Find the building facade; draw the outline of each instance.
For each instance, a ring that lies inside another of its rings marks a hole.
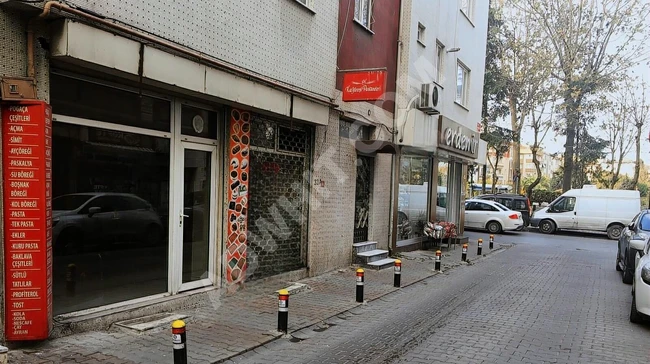
[[[339,142],[340,113],[336,101],[339,7],[337,3],[299,0],[189,2],[166,4],[153,1],[135,2],[78,0],[73,8],[60,3],[32,4],[0,1],[0,31],[8,36],[0,46],[2,83],[22,96],[34,87],[16,78],[34,77],[37,94],[32,97],[52,106],[43,132],[51,138],[51,151],[44,158],[47,178],[20,183],[42,184],[52,199],[42,225],[34,226],[27,209],[29,190],[4,190],[5,213],[15,213],[21,225],[11,225],[4,219],[3,265],[38,266],[38,273],[20,269],[4,277],[4,287],[21,287],[19,295],[4,289],[3,338],[10,340],[32,339],[43,331],[38,318],[30,319],[23,297],[30,296],[61,323],[44,331],[61,330],[67,321],[103,311],[124,314],[146,306],[149,314],[166,308],[154,304],[172,295],[186,296],[210,288],[234,289],[246,281],[284,274],[294,280],[349,264],[351,257],[337,248],[351,243],[352,227],[339,212],[345,198],[353,201],[356,168],[340,169],[339,156],[330,146]],[[14,138],[3,137],[5,155],[22,175],[29,176],[26,154],[43,146],[26,147],[27,134]],[[2,116],[29,122],[30,116],[20,116],[20,97],[3,93]],[[39,244],[30,245],[25,227],[51,227],[51,235]],[[4,158],[4,182],[13,175]],[[28,122],[16,126],[16,134],[28,129]],[[26,198],[8,205],[13,194]],[[341,225],[350,225],[344,236],[338,233]],[[44,285],[34,289],[41,278]]]
[[[394,134],[393,125],[395,106],[394,96],[396,83],[398,35],[400,1],[385,2],[374,7],[372,1],[340,0],[339,5],[339,43],[337,68],[336,101],[340,107],[338,153],[340,159],[339,166],[351,168],[344,174],[355,175],[355,188],[350,189],[341,202],[342,215],[342,232],[347,235],[344,240],[352,243],[376,242],[381,251],[389,249],[391,212],[391,176],[395,150],[392,144]],[[348,243],[343,251],[351,251],[353,245]]]
[[[393,250],[400,242],[420,239],[422,222],[435,219],[456,222],[461,233],[468,164],[485,164],[486,146],[478,138],[488,7],[482,1],[404,0],[373,4],[371,0],[316,1],[312,0],[228,1],[174,3],[76,0],[73,7],[59,2],[28,3],[0,1],[0,31],[7,36],[0,44],[2,91],[3,214],[0,261],[2,341],[34,340],[68,333],[71,327],[86,327],[164,311],[193,302],[198,293],[213,289],[235,290],[249,281],[281,276],[291,281],[349,265],[354,258],[353,243],[375,242],[380,249]]]
[[[400,218],[399,225],[406,221],[413,228],[407,233],[398,233],[396,238],[406,244],[421,239],[423,225],[428,221],[448,221],[457,225],[458,234],[463,232],[464,203],[468,183],[467,170],[469,164],[485,164],[486,144],[479,139],[478,126],[481,117],[481,103],[484,73],[488,11],[488,2],[469,0],[457,1],[403,0],[402,4],[397,83],[396,143],[400,145],[401,152],[396,186]]]

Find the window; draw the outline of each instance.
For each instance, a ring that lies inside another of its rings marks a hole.
[[[408,229],[404,225],[398,232],[398,239],[401,240],[415,238],[422,235],[424,224],[429,221],[428,217],[429,185],[430,163],[428,158],[403,156],[400,158],[398,211],[405,214],[408,225]]]
[[[417,40],[420,45],[425,46],[425,29],[426,29],[424,25],[420,23],[418,23],[418,27]]]
[[[556,212],[569,212],[574,210],[576,199],[575,197],[564,197],[560,199],[557,203],[553,204],[553,211]]]
[[[372,21],[371,23],[372,13],[372,6],[373,0],[355,0],[355,8],[354,19],[366,28],[371,29]]]
[[[436,61],[436,65],[437,79],[438,83],[442,83],[443,81],[443,74],[445,46],[442,43],[438,42],[437,43]]]
[[[52,131],[52,173],[53,209],[65,209],[67,214],[53,214],[53,310],[56,315],[166,292],[168,279],[168,239],[170,208],[169,204],[171,140],[142,134],[55,122]],[[66,295],[66,268],[71,261],[77,263],[77,272],[84,272],[83,284],[95,289],[78,290],[73,297]],[[129,109],[114,108],[105,112],[128,115]],[[99,211],[89,215],[91,207],[100,207]],[[91,100],[93,95],[79,95]]]
[[[473,0],[461,0],[461,11],[466,15],[468,19],[472,20],[473,12]]]
[[[469,74],[470,72],[464,65],[459,62],[457,66],[457,79],[456,102],[464,106],[467,105],[467,99],[469,80]]]
[[[644,214],[640,220],[640,223],[638,227],[641,230],[646,231],[650,231],[650,214]]]

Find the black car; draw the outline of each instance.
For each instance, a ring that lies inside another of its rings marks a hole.
[[[495,201],[513,210],[518,211],[522,213],[522,218],[524,223],[524,227],[529,227],[532,210],[530,202],[527,196],[519,194],[499,193],[494,194],[485,194],[474,197],[476,199],[490,200]]]
[[[624,283],[631,284],[633,280],[636,253],[642,251],[650,234],[650,210],[646,209],[640,212],[634,217],[632,221],[622,232],[618,240],[618,245],[616,261],[616,271],[623,271],[622,279]]]

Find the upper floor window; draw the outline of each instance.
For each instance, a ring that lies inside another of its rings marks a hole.
[[[444,61],[445,47],[442,43],[438,42],[437,41],[436,58],[436,62],[437,82],[442,84],[443,80],[443,73]]]
[[[462,63],[458,62],[457,67],[457,82],[456,97],[455,101],[461,105],[466,106],[468,97],[469,79],[470,72],[468,68],[463,65]]]
[[[418,22],[418,27],[417,40],[420,45],[425,46],[425,31],[426,27],[423,24],[419,23]]]
[[[355,0],[355,8],[354,19],[361,24],[367,28],[371,30],[372,21],[371,23],[372,14],[372,10],[373,0]]]
[[[473,4],[474,0],[461,0],[461,11],[471,20],[472,20],[473,12]]]

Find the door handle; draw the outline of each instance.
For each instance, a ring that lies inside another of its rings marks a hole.
[[[577,215],[577,212],[574,211],[574,215]]]

